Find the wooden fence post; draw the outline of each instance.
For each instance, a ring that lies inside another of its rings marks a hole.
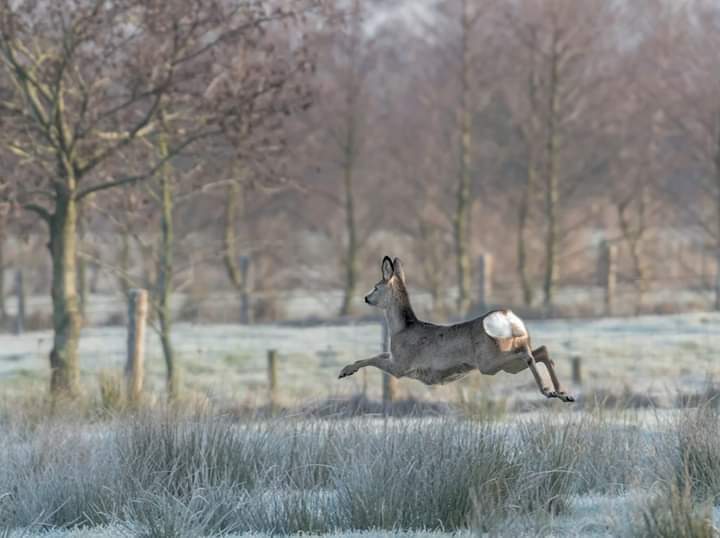
[[[574,384],[578,385],[582,384],[581,361],[581,356],[573,356],[571,360],[572,362],[572,380]]]
[[[269,396],[270,406],[273,410],[277,404],[277,351],[273,349],[267,351],[268,385],[269,383]]]
[[[129,289],[128,310],[127,359],[125,372],[127,387],[127,396],[130,403],[139,401],[142,391],[144,379],[144,348],[146,323],[148,308],[148,292],[144,289]]]
[[[397,379],[390,375],[383,372],[382,376],[383,376],[382,396],[384,405],[388,404],[395,400],[397,391]],[[383,319],[382,324],[382,348],[383,352],[388,352],[390,341],[387,320]]]
[[[600,246],[599,265],[598,269],[600,285],[604,288],[604,315],[611,316],[614,314],[614,302],[616,290],[617,278],[617,247],[604,240]]]
[[[493,258],[491,254],[484,254],[479,257],[477,266],[479,291],[478,304],[482,311],[486,311],[489,307],[490,301],[492,294],[493,262]]]
[[[15,289],[17,304],[17,308],[15,324],[15,334],[19,335],[23,333],[25,329],[26,305],[26,301],[24,283],[23,274],[21,270],[17,270],[15,277]]]

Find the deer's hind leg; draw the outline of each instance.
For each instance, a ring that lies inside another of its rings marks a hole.
[[[524,350],[517,350],[513,351],[506,351],[501,353],[496,356],[482,357],[477,366],[480,372],[484,375],[494,375],[501,371],[513,374],[517,373],[528,368],[527,357],[527,352]]]
[[[373,366],[395,377],[402,377],[403,371],[398,364],[393,361],[390,353],[384,352],[370,358],[357,361],[344,367],[337,378],[343,378],[352,375],[362,368],[369,366]]]
[[[536,361],[529,347],[515,351],[503,353],[500,357],[494,360],[481,363],[479,368],[482,374],[493,375],[502,370],[513,374],[518,373],[524,369],[529,368],[541,393],[545,396],[549,398],[557,397],[557,393],[545,384],[536,367]]]
[[[575,401],[574,397],[563,390],[561,386],[554,368],[555,364],[550,358],[546,346],[542,346],[532,351],[532,354],[537,362],[543,363],[547,369],[553,384],[557,397],[563,401],[568,402],[573,402]]]
[[[528,348],[526,352],[527,359],[526,357],[528,367],[531,371],[538,387],[541,393],[548,398],[553,398],[558,397],[556,390],[552,390],[544,384],[536,365],[536,360],[532,352]]]
[[[501,370],[514,374],[518,373],[526,368],[530,370],[541,393],[548,398],[558,397],[566,401],[575,401],[572,397],[562,391],[544,345],[532,352],[530,347],[529,336],[525,334],[518,337],[494,338],[501,353],[493,359],[482,361],[479,367],[482,374],[493,375]],[[537,362],[542,362],[546,365],[552,381],[553,389],[546,385],[537,368]]]

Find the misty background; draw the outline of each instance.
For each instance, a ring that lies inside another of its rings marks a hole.
[[[4,1],[0,8],[0,178],[2,206],[0,233],[0,318],[6,332],[52,329],[51,386],[59,391],[76,390],[80,328],[125,325],[129,289],[150,290],[150,323],[158,331],[167,365],[173,365],[173,323],[234,324],[376,319],[379,313],[362,304],[363,295],[380,277],[380,258],[388,253],[404,260],[412,301],[421,316],[440,322],[462,319],[502,304],[529,318],[570,318],[720,310],[720,59],[720,9],[712,2],[529,0],[365,1],[357,0],[111,2],[80,0],[57,3]]]

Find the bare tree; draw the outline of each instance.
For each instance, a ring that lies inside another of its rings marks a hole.
[[[473,110],[471,80],[473,75],[471,58],[470,37],[476,17],[472,2],[468,0],[461,0],[460,41],[460,71],[461,89],[460,106],[458,111],[460,135],[458,180],[456,189],[457,203],[453,221],[458,293],[456,306],[459,313],[463,314],[467,311],[470,304],[471,270],[469,247],[470,208],[471,204],[472,142],[472,130]]]
[[[249,293],[250,289],[249,272],[250,257],[246,254],[240,259],[237,252],[237,237],[236,228],[240,218],[238,213],[245,213],[245,196],[243,183],[234,179],[239,174],[233,174],[233,179],[228,184],[225,196],[225,205],[223,229],[223,260],[228,277],[234,288],[241,294],[241,323],[250,323],[252,318],[249,303]]]
[[[581,187],[605,165],[609,156],[601,153],[594,144],[598,139],[589,127],[591,121],[596,133],[604,130],[606,125],[594,111],[608,103],[607,82],[611,80],[604,57],[609,49],[609,29],[615,11],[607,2],[576,2],[564,0],[545,2],[528,0],[516,6],[507,5],[506,20],[520,52],[516,65],[523,68],[525,73],[526,117],[520,120],[528,149],[527,181],[519,215],[518,253],[521,278],[526,279],[524,239],[528,216],[527,208],[537,202],[542,208],[544,231],[543,247],[544,267],[542,280],[543,304],[547,314],[552,311],[564,240],[578,225],[563,224],[563,214],[573,198],[584,191]],[[536,202],[529,198],[536,193],[543,197]],[[578,156],[579,151],[586,151],[583,157]]]
[[[661,180],[660,152],[662,115],[637,94],[638,85],[633,82],[636,73],[623,80],[628,97],[623,104],[617,104],[616,113],[624,119],[618,118],[617,155],[610,165],[611,181],[608,186],[608,197],[616,215],[619,240],[628,256],[629,266],[627,277],[635,291],[635,314],[640,313],[653,276],[649,245],[652,233],[662,209],[659,199]],[[628,67],[636,64],[628,61]]]
[[[676,158],[670,162],[674,174],[681,175],[692,180],[665,184],[683,214],[684,220],[699,229],[715,251],[714,308],[720,311],[720,63],[716,56],[706,52],[720,47],[720,13],[715,5],[698,2],[689,4],[682,10],[665,10],[656,30],[645,45],[643,58],[650,66],[642,80],[643,95],[649,104],[658,108],[663,115],[659,127],[666,138],[673,142],[667,147]]]
[[[369,180],[366,170],[366,160],[369,150],[373,111],[369,105],[372,89],[369,81],[375,56],[373,37],[367,26],[369,16],[372,12],[371,3],[353,0],[336,12],[336,17],[315,43],[319,51],[316,107],[303,117],[302,124],[292,130],[301,132],[293,137],[300,141],[294,152],[296,163],[302,165],[306,178],[299,181],[302,185],[302,191],[310,195],[302,202],[305,212],[317,212],[323,222],[310,225],[312,229],[321,229],[328,238],[337,243],[341,273],[340,282],[342,293],[339,316],[351,315],[356,297],[362,251],[368,236],[366,210],[372,204],[365,204],[362,199]]]
[[[15,3],[3,0],[0,10],[0,56],[5,75],[12,81],[13,96],[4,106],[14,116],[0,142],[2,149],[18,156],[32,178],[30,182],[8,177],[6,194],[19,206],[34,213],[48,225],[53,273],[52,285],[54,342],[50,356],[52,393],[73,395],[78,391],[79,369],[77,354],[80,322],[77,287],[77,231],[78,205],[92,194],[147,180],[161,170],[164,164],[197,141],[221,134],[240,105],[217,107],[205,97],[205,89],[215,76],[214,50],[233,41],[244,50],[259,46],[265,25],[279,19],[287,19],[295,13],[279,8],[269,12],[264,5],[186,0],[161,3],[125,0],[109,3],[102,0],[77,0],[72,10],[57,4]],[[122,174],[126,157],[142,140],[159,132],[161,110],[167,107],[187,120],[174,144],[135,175]],[[256,88],[261,93],[272,89]]]
[[[346,236],[346,251],[343,260],[345,274],[342,303],[340,309],[340,315],[346,315],[350,313],[357,286],[360,241],[357,228],[356,199],[354,189],[358,161],[362,150],[361,115],[363,114],[361,96],[364,78],[366,74],[366,59],[363,49],[366,38],[363,34],[363,12],[360,0],[353,0],[339,45],[344,57],[343,73],[338,81],[338,88],[341,93],[344,104],[341,114],[342,127],[335,133],[335,138],[342,156],[341,160],[343,193],[343,202]]]
[[[454,131],[454,122],[448,122],[450,103],[443,107],[437,102],[453,101],[433,80],[439,75],[436,63],[441,60],[441,56],[425,43],[419,42],[412,35],[399,39],[397,27],[393,27],[390,45],[402,50],[404,54],[383,53],[385,92],[383,117],[387,118],[382,139],[384,151],[374,160],[381,163],[387,177],[395,178],[383,185],[383,193],[395,202],[384,223],[409,238],[414,263],[420,270],[413,284],[414,289],[423,288],[429,292],[431,299],[431,311],[435,319],[446,317],[450,309],[447,295],[447,260],[454,260],[453,218],[457,199],[454,192],[447,188],[449,181],[445,178],[453,178],[458,160],[447,151]],[[391,73],[403,74],[392,78]]]
[[[414,126],[412,131],[396,128],[388,138],[396,161],[404,161],[405,170],[402,174],[410,187],[428,194],[417,200],[426,206],[417,207],[419,251],[427,253],[429,246],[435,255],[422,257],[425,262],[437,257],[450,255],[453,261],[456,287],[455,312],[464,316],[472,304],[472,244],[485,239],[472,231],[473,206],[478,202],[479,183],[486,183],[485,162],[480,166],[482,136],[479,117],[486,106],[499,72],[494,57],[497,43],[493,39],[492,24],[496,2],[481,3],[471,0],[438,3],[431,18],[414,20],[412,25],[420,25],[420,39],[412,32],[397,46],[396,56],[408,58],[401,65],[404,73],[410,71],[409,84],[396,83],[397,99],[392,111],[403,110],[403,122]],[[431,245],[427,232],[431,229],[434,242],[445,241],[445,233],[437,228],[438,218],[449,223],[450,253],[443,253],[443,246]],[[483,218],[491,209],[483,207],[484,213],[478,212]],[[433,216],[423,222],[425,214]],[[399,148],[401,140],[405,148]]]

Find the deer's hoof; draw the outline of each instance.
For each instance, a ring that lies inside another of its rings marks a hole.
[[[548,398],[555,398],[559,397],[558,393],[554,391],[547,389],[545,389],[541,392]]]
[[[343,379],[341,378],[347,377],[355,373],[358,370],[352,365],[348,365],[342,369],[338,377],[338,379]]]
[[[557,395],[563,402],[575,402],[575,398],[572,395],[565,393],[562,392]]]

